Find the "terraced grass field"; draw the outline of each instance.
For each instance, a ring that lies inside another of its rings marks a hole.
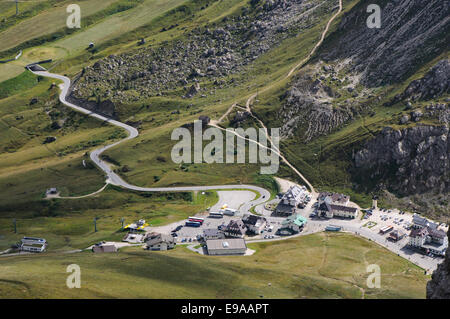
[[[66,27],[66,21],[69,14],[66,11],[68,5],[74,3],[80,5],[82,17],[86,17],[104,9],[118,0],[85,0],[81,1],[67,1],[57,4],[52,8],[44,11],[35,16],[20,23],[0,33],[0,52],[17,46],[22,43],[37,37],[52,33]]]
[[[121,13],[116,14],[81,32],[56,42],[52,45],[54,46],[66,49],[71,53],[85,49],[90,42],[93,42],[99,45],[106,41],[110,40],[132,30],[151,22],[151,20],[161,15],[171,9],[187,1],[185,0],[145,0],[144,2],[135,8]]]
[[[426,281],[430,278],[424,275],[422,270],[407,261],[368,241],[351,235],[321,233],[279,242],[252,244],[248,246],[257,252],[252,256],[229,256],[215,257],[198,255],[181,246],[169,252],[154,252],[144,251],[140,248],[125,248],[118,253],[94,255],[90,252],[60,255],[49,254],[34,256],[0,258],[0,296],[7,298],[179,298],[354,298],[424,298]],[[68,289],[65,285],[67,276],[66,269],[69,264],[78,264],[81,269],[81,289]],[[381,269],[381,289],[368,289],[366,281],[369,274],[366,270],[367,265],[377,263]]]

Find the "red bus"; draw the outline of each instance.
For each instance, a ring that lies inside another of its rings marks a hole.
[[[193,222],[198,222],[202,224],[204,221],[204,219],[203,218],[195,217],[190,217],[189,216],[188,221]]]

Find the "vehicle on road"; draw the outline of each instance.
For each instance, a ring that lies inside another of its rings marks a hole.
[[[329,225],[327,226],[326,226],[325,230],[328,231],[341,231],[342,227],[341,226]]]
[[[182,229],[183,225],[181,225],[177,226],[173,231],[172,229],[172,233],[177,232]]]
[[[390,226],[385,226],[381,228],[379,232],[382,234],[384,234],[388,233],[394,229],[392,225],[388,225]]]
[[[220,211],[225,215],[230,216],[235,216],[235,215],[237,212],[238,211],[230,208],[226,208]]]
[[[213,218],[223,218],[224,214],[221,212],[210,212],[208,217]]]
[[[201,223],[200,222],[192,221],[187,221],[185,224],[185,226],[190,227],[200,227],[201,225]]]

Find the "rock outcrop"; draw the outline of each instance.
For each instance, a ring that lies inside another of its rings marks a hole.
[[[386,186],[388,190],[400,195],[406,195],[422,193],[432,190],[442,193],[450,191],[450,147],[449,128],[445,126],[418,125],[418,126],[397,130],[387,127],[382,130],[376,137],[368,141],[364,147],[354,154],[354,165],[355,169],[354,176],[364,176],[369,181],[375,181]]]
[[[427,284],[427,288],[426,295],[427,299],[450,299],[450,246],[447,250],[445,259],[432,274],[432,279]],[[450,242],[450,229],[447,235]]]
[[[341,97],[341,93],[333,90],[330,86],[326,84],[326,79],[331,79],[334,75],[328,74],[326,78],[321,72],[317,73],[312,72],[307,74],[301,74],[293,80],[291,88],[286,92],[282,98],[282,106],[278,113],[278,117],[282,120],[281,133],[282,137],[298,136],[304,142],[308,142],[314,138],[321,135],[330,133],[352,119],[358,112],[359,107],[349,100],[340,105],[334,105],[334,99]],[[342,90],[349,92],[348,88]]]
[[[446,0],[416,0],[374,1],[362,1],[358,4],[344,16],[336,32],[325,42],[320,54],[321,58],[327,61],[352,59],[351,70],[362,74],[362,83],[370,87],[378,86],[402,81],[414,73],[425,63],[432,60],[446,50],[450,41],[450,2]],[[381,6],[381,28],[368,28],[366,22],[370,14],[366,12],[368,5],[373,3]]]
[[[435,99],[441,97],[442,95],[450,93],[450,60],[446,59],[440,61],[435,65],[421,78],[410,83],[403,93],[396,96],[390,104],[393,104],[402,100],[410,100],[414,101]]]

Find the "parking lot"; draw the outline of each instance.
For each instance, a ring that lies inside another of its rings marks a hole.
[[[196,237],[203,234],[203,229],[216,229],[222,225],[226,226],[230,221],[242,218],[243,213],[239,213],[238,215],[234,216],[225,216],[221,218],[202,217],[206,221],[199,227],[192,227],[184,226],[179,230],[176,233],[177,242],[189,242],[196,241]],[[264,236],[269,236],[272,238],[280,237],[275,235],[275,234],[280,227],[282,221],[286,218],[266,217],[268,222],[268,226],[272,225],[274,227],[270,232],[267,226],[260,235],[250,237],[253,239],[271,239]],[[182,223],[179,225],[184,225],[186,220]],[[170,230],[174,230],[176,226],[175,227]]]
[[[402,212],[397,209],[386,210],[382,209],[371,210],[371,213],[364,217],[360,215],[355,219],[335,218],[329,219],[314,217],[311,216],[315,209],[316,198],[313,198],[306,207],[298,210],[300,214],[308,219],[308,223],[299,235],[305,235],[325,230],[326,225],[334,225],[341,226],[343,231],[350,232],[375,242],[387,248],[400,256],[407,259],[420,266],[428,271],[434,270],[441,261],[439,257],[426,256],[412,249],[408,246],[410,227],[412,223],[412,214]],[[172,224],[159,227],[149,227],[148,231],[152,231],[168,233],[180,226],[176,233],[176,239],[178,243],[192,242],[196,242],[197,236],[202,235],[204,229],[217,228],[222,225],[227,225],[233,219],[241,219],[246,211],[248,211],[246,202],[254,198],[254,193],[239,190],[237,191],[227,191],[219,192],[220,202],[212,207],[218,211],[225,203],[230,208],[239,209],[235,216],[223,216],[223,218],[216,218],[208,217],[208,213],[201,216],[206,221],[199,227],[190,227],[184,226],[187,220],[183,220]],[[273,226],[271,232],[266,228],[261,234],[246,238],[246,240],[255,241],[275,240],[285,238],[275,235],[286,217],[271,217],[269,211],[262,210],[264,216],[267,220],[269,225]],[[387,239],[391,231],[384,234],[380,233],[380,229],[387,226],[393,226],[393,230],[398,230],[404,233],[404,237],[396,242]],[[448,226],[444,227],[440,226],[444,231],[448,231]],[[276,203],[280,200],[276,199],[271,202]],[[260,205],[255,208],[260,208],[264,205]],[[255,210],[259,213],[258,209]]]
[[[409,234],[410,227],[412,224],[412,214],[403,212],[397,209],[384,210],[378,209],[373,211],[370,217],[363,219],[363,226],[368,222],[375,222],[377,225],[369,228],[375,232],[379,232],[382,227],[389,226],[393,226],[395,231],[395,229],[400,230],[406,234]],[[447,232],[449,228],[442,225],[439,228]]]
[[[412,224],[412,215],[407,213],[402,213],[398,209],[386,210],[382,210],[378,209],[372,211],[372,215],[370,217],[363,219],[363,225],[365,225],[369,222],[376,223],[376,225],[372,227],[368,227],[373,231],[379,233],[380,229],[386,226],[393,226],[394,230],[399,230],[407,234]]]

